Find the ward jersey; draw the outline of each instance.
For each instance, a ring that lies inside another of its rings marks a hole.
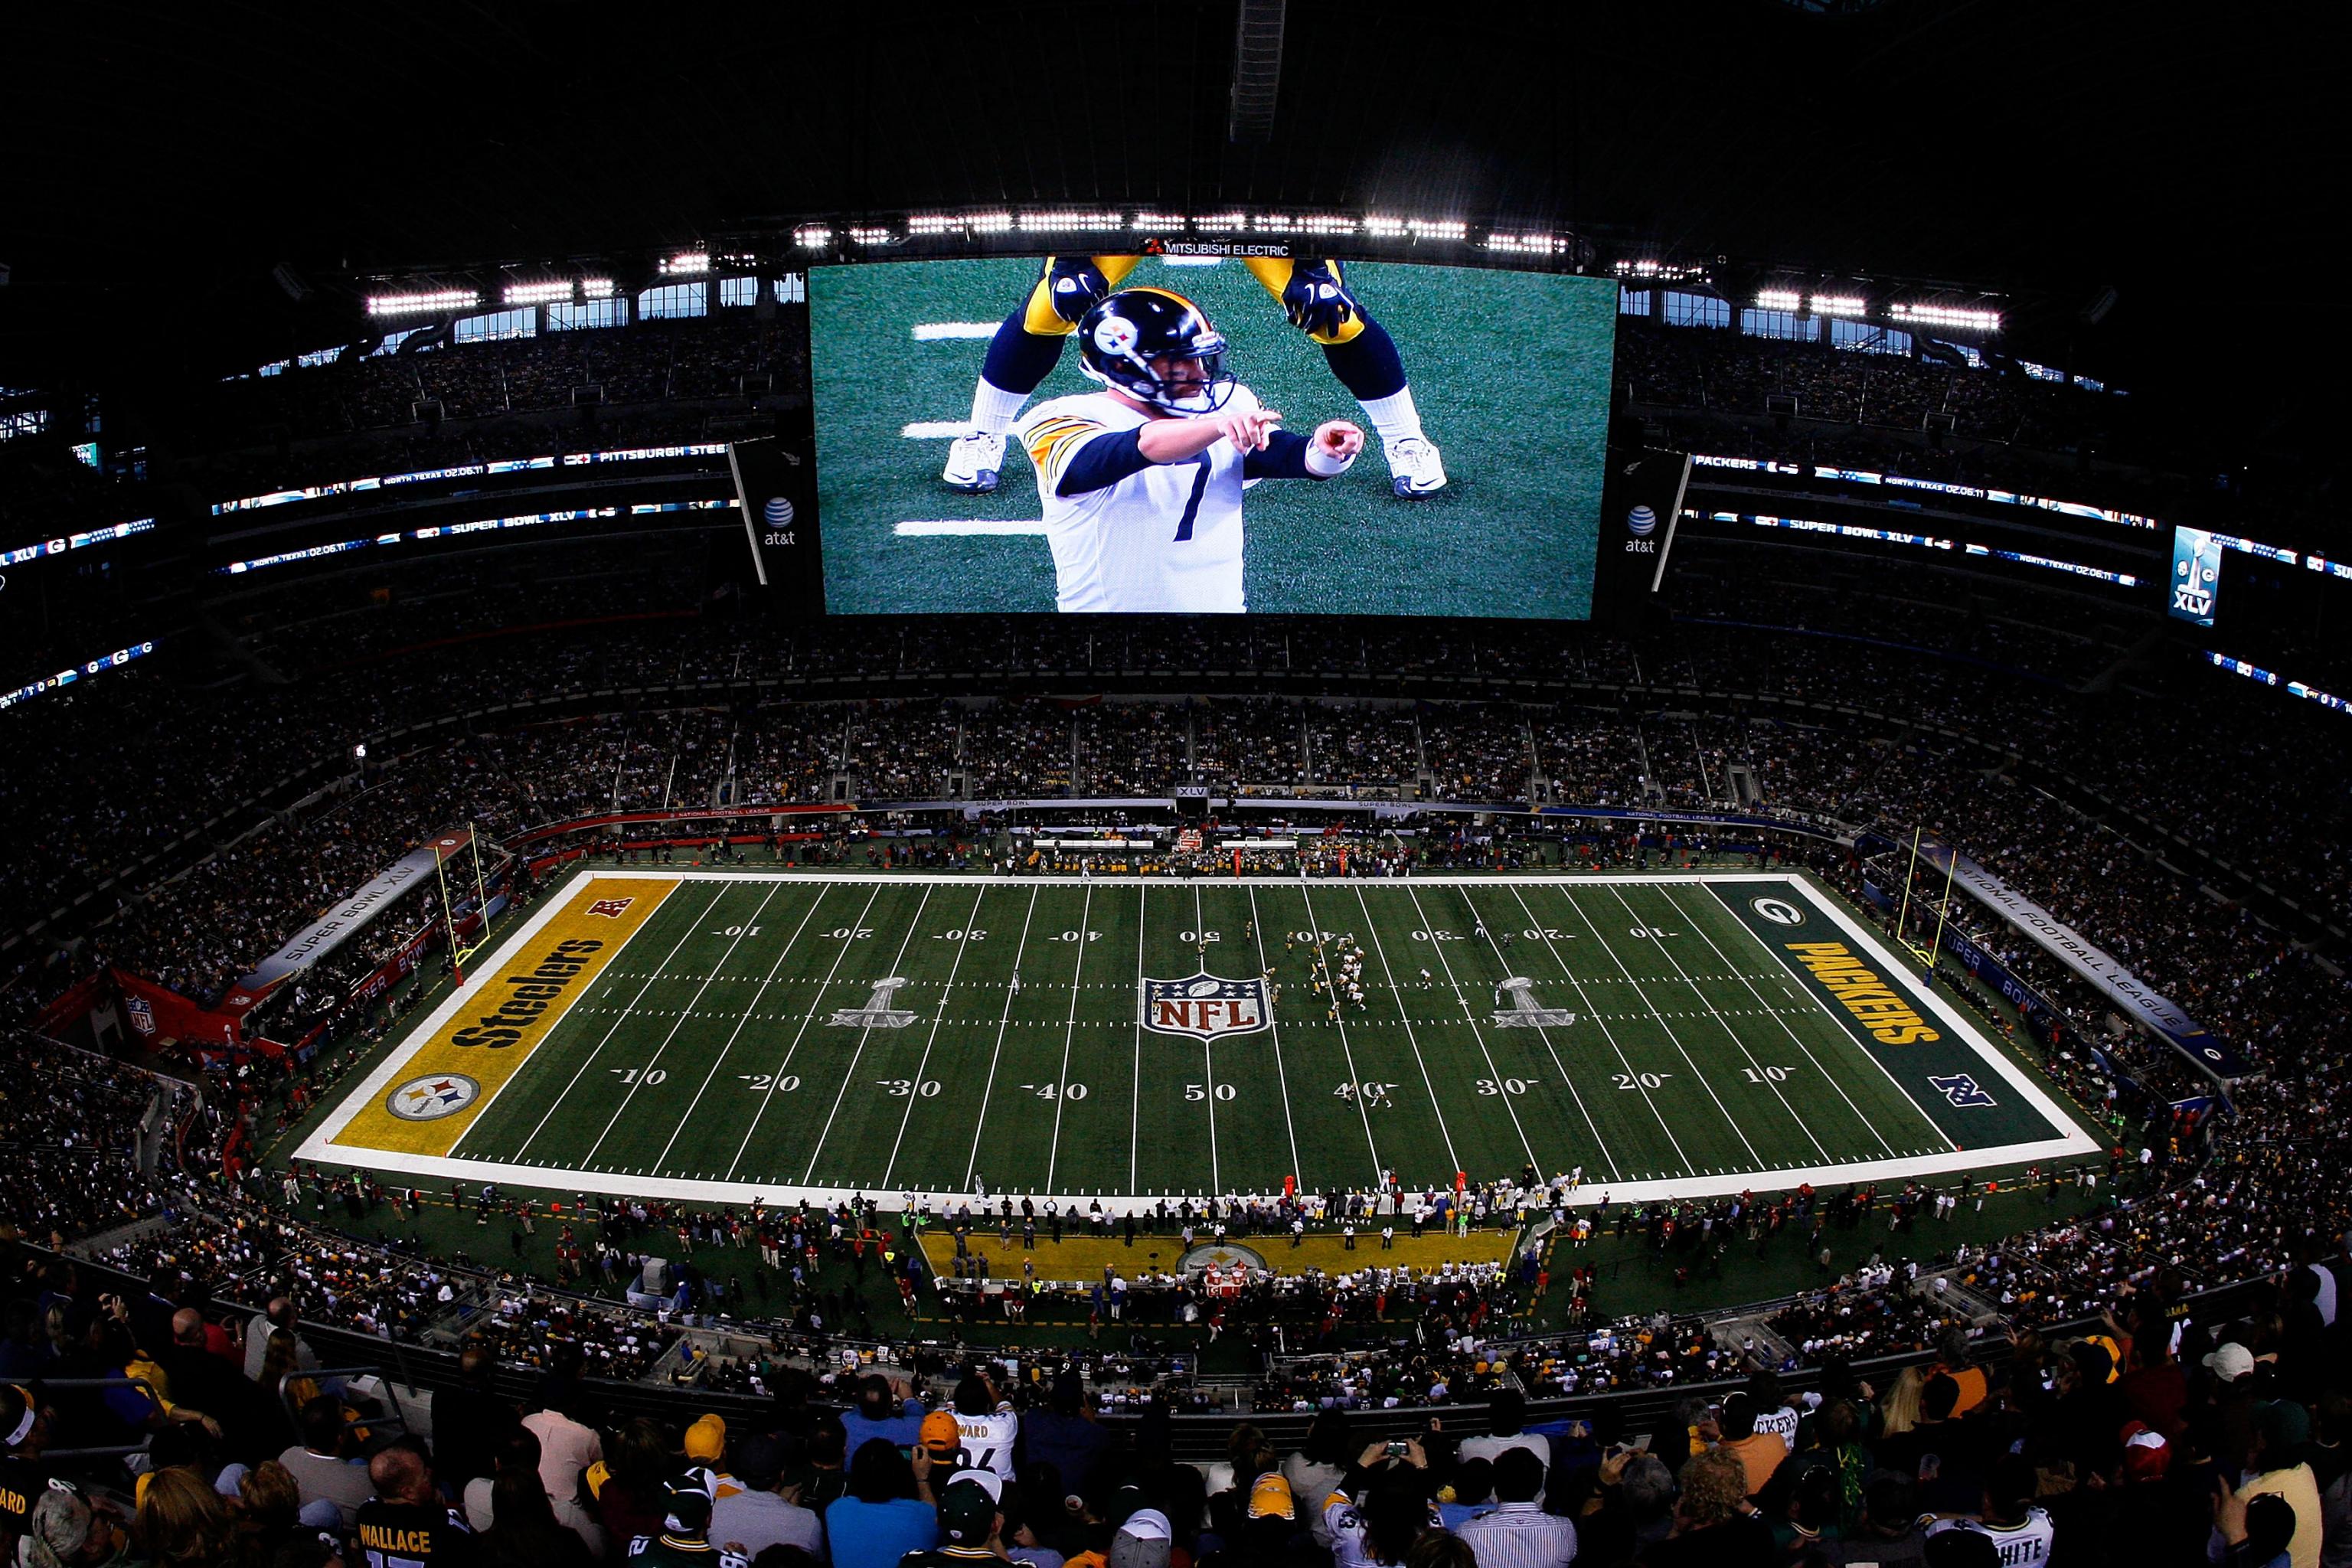
[[[1064,612],[1239,613],[1244,610],[1243,455],[1223,439],[1192,460],[1150,466],[1101,489],[1066,498],[1055,493],[1069,464],[1091,440],[1150,424],[1153,418],[1105,392],[1050,399],[1026,413],[1015,430],[1034,466],[1057,582],[1057,609]],[[1226,407],[1244,409],[1257,405],[1247,388],[1235,384]]]
[[[1007,1407],[979,1415],[954,1415],[965,1466],[972,1469],[988,1468],[1008,1482],[1014,1479],[1013,1453],[1019,1427],[1019,1416]]]

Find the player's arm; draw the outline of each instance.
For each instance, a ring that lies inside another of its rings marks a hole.
[[[1034,459],[1057,496],[1066,499],[1105,489],[1150,466],[1191,462],[1221,439],[1229,439],[1245,457],[1260,452],[1278,432],[1280,415],[1250,404],[1190,417],[1156,419],[1136,429],[1113,431],[1094,421],[1067,417],[1044,420],[1024,435]]]
[[[1318,427],[1310,437],[1283,431],[1274,431],[1265,447],[1244,454],[1243,471],[1244,479],[1330,479],[1345,473],[1363,448],[1364,437],[1360,428],[1346,421],[1329,421]]]

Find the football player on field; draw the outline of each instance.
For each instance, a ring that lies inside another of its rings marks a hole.
[[[1361,404],[1373,430],[1381,437],[1394,495],[1407,499],[1431,496],[1448,483],[1439,449],[1423,432],[1400,353],[1387,331],[1366,312],[1346,283],[1339,261],[1251,258],[1244,263],[1296,326],[1321,346],[1333,374]],[[992,337],[976,388],[969,428],[951,444],[942,478],[948,488],[969,493],[992,492],[998,486],[1007,435],[1026,399],[1049,375],[1059,360],[1062,341],[1136,268],[1139,256],[1057,256],[1046,258],[1038,281],[1023,305],[1005,319]]]
[[[1168,290],[1138,287],[1109,294],[1087,311],[1077,325],[1082,369],[1107,390],[1045,401],[1020,421],[1017,433],[1034,467],[1056,575],[1058,609],[1070,612],[1237,613],[1244,610],[1243,495],[1245,481],[1265,479],[1330,479],[1347,471],[1364,446],[1362,430],[1345,421],[1326,422],[1310,437],[1280,429],[1281,415],[1265,408],[1223,368],[1226,342],[1192,302]]]

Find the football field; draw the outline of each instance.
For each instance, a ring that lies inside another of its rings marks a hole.
[[[1961,1013],[1919,984],[1860,924],[1802,880],[1777,875],[1542,876],[1395,880],[1161,879],[596,870],[553,889],[311,1134],[296,1157],[420,1176],[732,1202],[849,1194],[1009,1192],[1150,1202],[1162,1195],[1370,1188],[1388,1171],[1410,1188],[1583,1169],[1585,1201],[1908,1177],[2089,1153],[2095,1143]],[[1317,964],[1358,970],[1361,1002],[1318,991]]]
[[[1420,501],[1394,499],[1378,440],[1348,475],[1329,482],[1267,481],[1247,494],[1244,589],[1251,612],[1418,614],[1583,618],[1589,616],[1602,477],[1616,305],[1613,279],[1392,263],[1349,264],[1344,276],[1397,342],[1426,432],[1445,455],[1448,488]],[[1037,258],[990,258],[821,267],[810,269],[812,377],[826,605],[832,614],[1054,611],[1055,581],[1033,465],[1014,440],[992,495],[956,494],[940,481],[949,443],[968,420],[990,335],[1038,280]],[[1338,417],[1365,425],[1366,413],[1237,258],[1144,259],[1126,282],[1177,290],[1199,303],[1232,345],[1229,369],[1297,433]],[[1030,402],[1094,392],[1072,341]]]

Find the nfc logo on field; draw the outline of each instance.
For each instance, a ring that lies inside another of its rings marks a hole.
[[[1262,1030],[1268,1026],[1270,1006],[1264,979],[1227,980],[1200,973],[1183,979],[1143,979],[1140,985],[1141,1023],[1149,1030],[1207,1041]]]
[[[1997,1103],[1991,1096],[1981,1089],[1971,1075],[1961,1073],[1947,1077],[1930,1076],[1927,1079],[1930,1085],[1943,1094],[1950,1104],[1957,1108],[1991,1107]]]

